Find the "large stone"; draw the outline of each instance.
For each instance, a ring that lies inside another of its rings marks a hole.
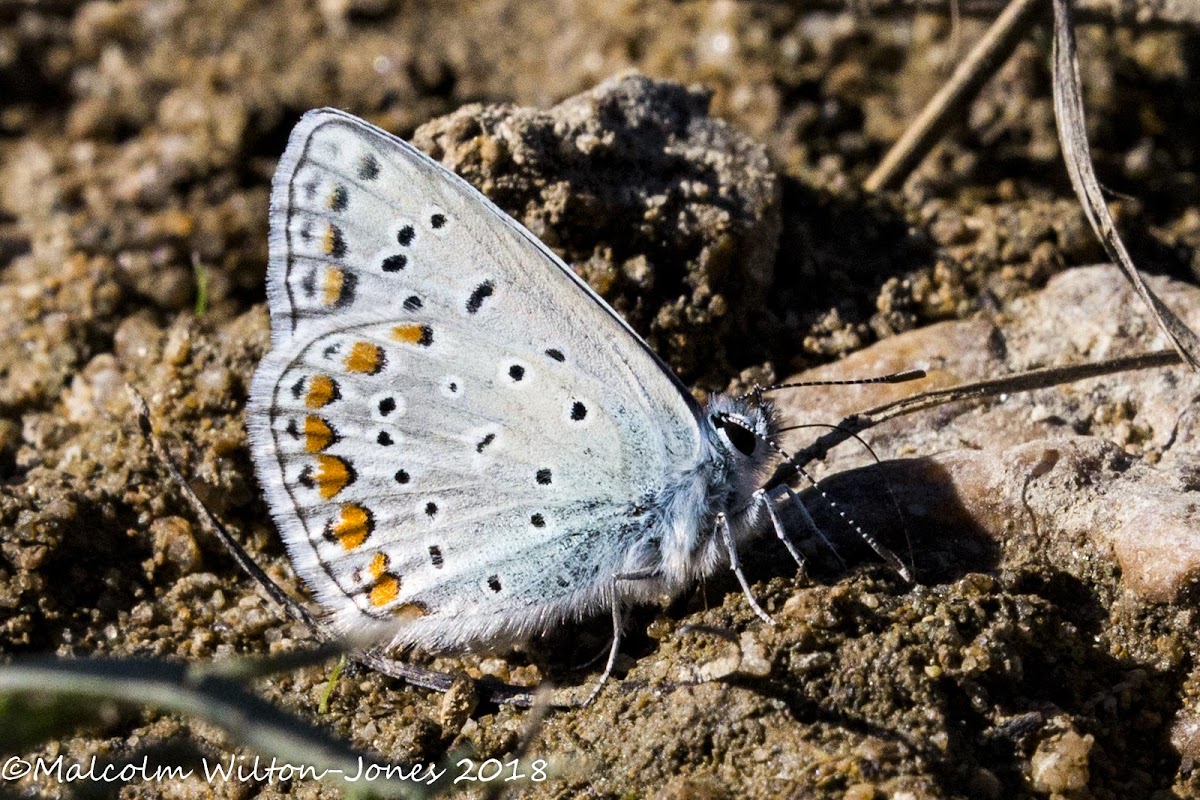
[[[1119,566],[1123,585],[1147,602],[1174,602],[1200,578],[1199,460],[1193,447],[1200,430],[1195,400],[1200,394],[1200,377],[1180,366],[1117,374],[1039,390],[949,405],[888,421],[862,435],[884,463],[856,468],[870,457],[851,440],[812,471],[830,476],[822,486],[834,498],[853,498],[853,516],[866,530],[905,530],[914,539],[915,568],[967,570],[1045,559],[1081,577],[1093,570]],[[908,384],[787,390],[778,397],[783,420],[835,422],[850,414],[909,394],[1037,367],[1087,362],[1163,348],[1165,342],[1116,268],[1096,267],[1066,272],[1023,303],[1016,320],[948,322],[887,339],[840,362],[794,376],[791,380],[843,380],[920,367],[929,371],[929,378]],[[1193,327],[1200,327],[1200,290],[1159,278],[1151,284]],[[798,447],[813,434],[806,430],[790,434],[789,446]],[[807,502],[820,518],[824,503],[811,491]],[[822,527],[835,535],[846,528],[828,520]],[[820,417],[811,410],[815,393],[820,392]],[[932,554],[941,552],[953,555],[946,564]],[[903,537],[892,537],[893,547],[904,548]]]

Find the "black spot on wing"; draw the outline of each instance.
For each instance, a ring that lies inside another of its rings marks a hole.
[[[342,282],[340,294],[333,304],[334,308],[341,308],[353,303],[356,296],[356,292],[358,277],[355,273],[344,270],[342,270]]]
[[[345,186],[338,185],[334,189],[329,199],[329,208],[334,211],[340,212],[346,209],[348,205],[348,192]]]
[[[468,299],[466,306],[467,313],[476,314],[482,306],[484,300],[492,295],[494,291],[494,284],[490,281],[484,281],[476,287]]]
[[[359,160],[357,173],[358,179],[366,181],[372,181],[379,177],[380,169],[380,164],[376,156],[371,153],[367,153]]]
[[[316,293],[316,269],[310,269],[303,275],[300,285],[305,297],[312,299]]]
[[[337,225],[330,225],[327,234],[326,250],[329,255],[336,259],[342,259],[346,254],[347,248],[343,232]]]

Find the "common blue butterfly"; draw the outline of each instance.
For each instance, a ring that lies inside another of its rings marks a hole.
[[[461,179],[407,143],[345,112],[323,109],[307,113],[294,130],[272,183],[268,288],[273,344],[254,377],[248,411],[253,456],[269,505],[295,567],[342,633],[384,646],[449,651],[508,645],[571,620],[610,610],[618,633],[624,608],[682,591],[704,577],[732,566],[756,611],[764,618],[737,563],[737,551],[768,517],[786,543],[772,498],[760,488],[781,454],[769,445],[777,427],[767,402],[719,395],[702,407],[623,320],[536,237]],[[620,637],[615,635],[605,675],[611,670]]]

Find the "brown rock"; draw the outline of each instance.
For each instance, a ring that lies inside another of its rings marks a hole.
[[[854,518],[868,529],[885,530],[899,526],[886,486],[898,501],[904,525],[933,533],[968,529],[972,535],[945,546],[969,569],[987,566],[987,551],[1007,565],[1041,557],[1080,575],[1095,569],[1097,558],[1119,566],[1123,585],[1147,602],[1175,602],[1200,579],[1200,514],[1197,510],[1197,462],[1188,445],[1199,435],[1200,419],[1191,409],[1200,389],[1200,377],[1180,367],[1117,375],[983,401],[961,402],[886,422],[863,435],[881,459],[918,456],[829,477],[824,488],[832,495],[855,496]],[[910,384],[790,390],[779,399],[784,420],[809,421],[815,415],[801,403],[821,391],[821,421],[834,422],[849,414],[923,390],[944,387],[1052,363],[1080,363],[1163,347],[1156,329],[1116,268],[1097,267],[1072,271],[1055,278],[1044,291],[1024,301],[1020,319],[994,326],[984,321],[942,323],[889,339],[836,363],[795,376],[791,380],[842,380],[922,367],[930,377]],[[1160,279],[1152,283],[1194,326],[1200,326],[1200,290]],[[862,450],[850,441],[816,470],[831,476],[865,460]],[[809,505],[820,518],[823,504],[810,496]],[[943,548],[926,538],[915,546]],[[839,526],[828,520],[822,529],[837,531]]]

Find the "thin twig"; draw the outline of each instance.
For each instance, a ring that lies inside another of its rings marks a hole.
[[[891,419],[952,402],[989,397],[1050,387],[1096,377],[1128,371],[1181,365],[1183,361],[1175,351],[1159,351],[1086,364],[1043,368],[922,393],[890,402],[850,416],[779,466],[765,486],[767,490],[785,484],[795,477],[796,470],[824,457],[831,449],[860,433]]]
[[[1184,361],[1194,370],[1200,371],[1200,340],[1179,317],[1172,312],[1144,282],[1119,235],[1096,176],[1088,142],[1070,5],[1068,0],[1053,0],[1054,19],[1053,90],[1056,120],[1064,159],[1075,192],[1094,231],[1112,260],[1118,264]]]
[[[523,763],[543,727],[550,710],[557,705],[553,699],[553,690],[547,686],[539,688],[532,696],[533,701],[530,705],[530,710],[524,719],[524,727],[517,746],[509,758]],[[495,800],[521,787],[521,782],[512,787],[506,783],[493,783],[488,786],[483,796],[483,800]]]
[[[323,643],[339,643],[339,638],[301,603],[289,595],[264,572],[212,514],[179,472],[162,442],[154,433],[147,403],[131,385],[126,389],[138,420],[139,428],[201,522],[222,544],[238,566],[262,588],[274,602],[295,619],[305,625]],[[447,691],[456,679],[452,675],[401,662],[372,650],[362,650],[348,654],[350,659],[379,673],[402,680],[412,685],[441,692]],[[530,689],[497,682],[479,681],[482,694],[493,702],[528,707],[533,703]]]
[[[864,183],[868,191],[880,191],[900,186],[940,140],[948,128],[966,116],[968,106],[991,77],[995,74],[1045,9],[1046,0],[1011,0],[993,24],[962,61],[952,75],[920,112]]]
[[[127,385],[126,390],[136,415],[140,432],[149,443],[156,456],[182,491],[184,498],[205,527],[213,533],[240,568],[260,586],[276,604],[281,606],[291,617],[318,632],[322,627],[311,612],[288,594],[263,571],[219,522],[191,488],[176,467],[161,441],[154,432],[148,407],[143,397],[131,386]]]
[[[0,667],[0,694],[39,693],[76,698],[71,702],[89,704],[102,699],[179,713],[220,727],[230,743],[276,757],[285,763],[313,770],[314,776],[327,774],[331,781],[357,774],[363,754],[307,722],[276,707],[246,689],[241,677],[230,677],[217,670],[152,659],[54,659],[40,656],[23,658]],[[413,781],[370,780],[370,788],[380,797],[429,797],[434,791]],[[272,666],[271,658],[257,666],[265,672]]]
[[[1134,27],[1140,30],[1171,28],[1200,28],[1200,4],[1191,0],[1073,0],[1074,9],[1081,24],[1099,24],[1107,26]],[[846,0],[806,0],[803,7],[806,12],[844,12],[850,7],[861,17],[869,19],[911,17],[919,13],[939,13],[950,15],[952,4],[957,3],[959,14],[964,17],[993,18],[1006,6],[1006,0],[855,0],[851,3]],[[796,5],[795,0],[776,0],[792,6]]]

